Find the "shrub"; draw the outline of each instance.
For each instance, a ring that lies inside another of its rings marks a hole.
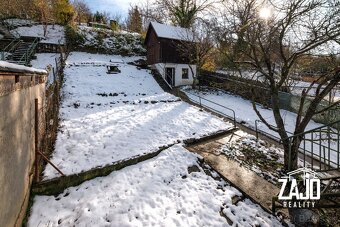
[[[71,49],[80,45],[83,45],[85,41],[84,37],[76,31],[74,27],[67,25],[65,31],[65,35],[68,48]]]

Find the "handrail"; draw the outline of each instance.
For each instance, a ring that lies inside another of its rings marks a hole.
[[[261,132],[261,134],[264,134],[268,136],[276,139],[279,140],[279,138],[264,131],[259,129],[258,124],[258,122],[262,122],[263,124],[263,121],[259,119],[256,119],[255,122],[255,131],[257,141],[259,137],[259,132]],[[272,125],[271,126],[276,128],[278,128]]]
[[[14,39],[1,51],[6,52],[6,50],[18,39]]]
[[[331,133],[336,135],[336,138],[332,136],[324,140],[328,140],[328,144],[322,143],[321,134],[324,128],[329,128],[335,124],[340,123],[340,120],[328,124],[320,126],[295,135],[292,132],[286,131],[289,136],[284,140],[289,140],[289,145],[291,146],[293,138],[299,136],[303,136],[302,140],[302,144],[300,144],[298,151],[301,156],[305,166],[306,158],[310,158],[311,162],[310,164],[312,169],[315,167],[320,169],[318,171],[334,169],[340,169],[340,135],[339,130],[333,131]],[[229,118],[232,118],[224,113],[220,111],[206,105],[202,104],[202,100],[209,102],[229,110],[233,112],[233,117],[234,125],[236,128],[236,118],[234,110],[220,104],[187,91],[184,92],[188,94],[188,98],[192,101],[199,104],[199,105],[218,113]],[[256,138],[258,138],[259,131],[260,132],[274,139],[281,144],[285,141],[276,136],[263,131],[259,129],[258,124],[261,120],[257,119],[255,122]],[[291,166],[291,156],[292,158],[291,147],[289,149],[289,169]],[[313,133],[319,133],[320,138],[316,140],[314,135],[313,139]],[[337,158],[335,160],[331,159],[332,155],[336,155]],[[331,146],[331,141],[335,140],[336,144]],[[191,97],[189,95],[193,96],[198,97],[198,100]],[[312,135],[310,139],[308,135]],[[319,149],[318,153],[315,149]],[[314,164],[316,160],[317,164]]]
[[[10,52],[14,51],[15,47],[16,49],[18,45],[23,42],[22,40],[18,40],[18,42],[14,44],[8,52],[12,53]]]
[[[22,42],[22,41],[18,39],[15,39],[11,41],[1,52],[1,60],[5,60],[5,52],[11,53],[14,49],[15,48],[16,48],[19,43]]]
[[[204,106],[208,108],[209,109],[214,109],[210,107],[204,105],[201,100],[204,100],[208,102],[213,103],[213,104],[221,107],[231,111],[233,114],[233,120],[232,118],[233,122],[235,128],[236,126],[236,115],[234,110],[232,109],[215,102],[207,99],[200,96],[187,91],[184,91],[187,93],[191,95],[195,96],[199,98],[199,104],[200,106]],[[223,115],[230,117],[230,116],[227,115],[217,110],[213,110],[216,111]],[[190,100],[190,97],[189,98]]]
[[[291,138],[303,135],[314,132],[314,131],[327,127],[329,127],[335,124],[340,123],[340,120],[333,122],[326,125],[323,125],[313,129],[300,133],[292,135],[292,136],[285,138],[285,140],[291,139]]]

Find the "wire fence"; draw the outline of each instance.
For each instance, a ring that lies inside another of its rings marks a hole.
[[[65,62],[65,57],[62,53],[59,59],[56,60],[56,65],[52,68],[53,76],[53,81],[46,87],[46,91],[45,98],[42,108],[38,109],[37,113],[38,115],[38,122],[36,122],[37,135],[38,139],[36,146],[38,153],[36,153],[36,181],[38,182],[43,171],[47,163],[49,163],[56,168],[57,171],[59,172],[58,168],[53,165],[48,159],[54,149],[54,147],[57,136],[59,117],[59,112],[61,97],[61,89],[64,79],[63,74],[63,70]]]

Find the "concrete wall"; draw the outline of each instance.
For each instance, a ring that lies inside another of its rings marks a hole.
[[[193,74],[195,75],[196,75],[196,65],[191,65],[192,69],[193,69],[193,73],[191,72],[191,69],[190,69],[188,64],[183,64],[165,63],[158,63],[154,65],[154,66],[162,76],[164,80],[165,78],[165,68],[168,67],[175,68],[175,87],[185,85],[192,85],[193,83]],[[188,69],[189,77],[188,79],[182,79],[182,70],[183,68],[187,68]]]
[[[34,101],[37,97],[39,101],[39,108],[41,108],[44,100],[45,92],[45,83],[18,90],[0,97],[0,226],[7,227],[16,226],[20,226],[26,210],[32,180],[34,171],[33,167],[34,161],[34,111],[35,113]]]

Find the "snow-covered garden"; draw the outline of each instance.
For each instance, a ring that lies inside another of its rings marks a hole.
[[[192,138],[198,138],[218,131],[227,129],[233,126],[208,113],[181,101],[176,97],[164,92],[155,81],[149,71],[141,69],[127,63],[137,59],[136,57],[126,58],[118,56],[98,55],[75,52],[70,54],[65,71],[65,82],[63,102],[61,110],[61,122],[55,151],[52,155],[51,161],[57,165],[65,174],[73,174],[96,167],[105,165],[134,156],[156,151],[159,147]],[[110,60],[117,63],[121,73],[115,74],[107,74],[106,66],[98,66],[98,62],[110,64]],[[48,164],[44,173],[45,178],[57,177],[58,173]]]
[[[51,159],[66,175],[76,173],[112,163],[116,161],[155,151],[161,146],[175,143],[179,143],[163,151],[156,157],[112,173],[108,176],[93,179],[75,187],[69,188],[56,197],[52,196],[35,196],[27,226],[85,225],[102,226],[217,226],[239,225],[281,226],[279,220],[268,213],[245,197],[237,190],[221,179],[219,175],[201,161],[200,157],[186,150],[180,142],[186,139],[202,137],[219,131],[231,128],[232,124],[227,123],[221,119],[186,103],[161,89],[148,70],[140,69],[128,63],[139,59],[135,57],[126,57],[73,52],[69,56],[65,70],[65,85],[63,89],[63,101],[61,111],[61,124],[54,152]],[[51,166],[47,165],[44,175],[46,179],[60,176]],[[114,63],[122,72],[117,74],[107,74],[106,66]]]

